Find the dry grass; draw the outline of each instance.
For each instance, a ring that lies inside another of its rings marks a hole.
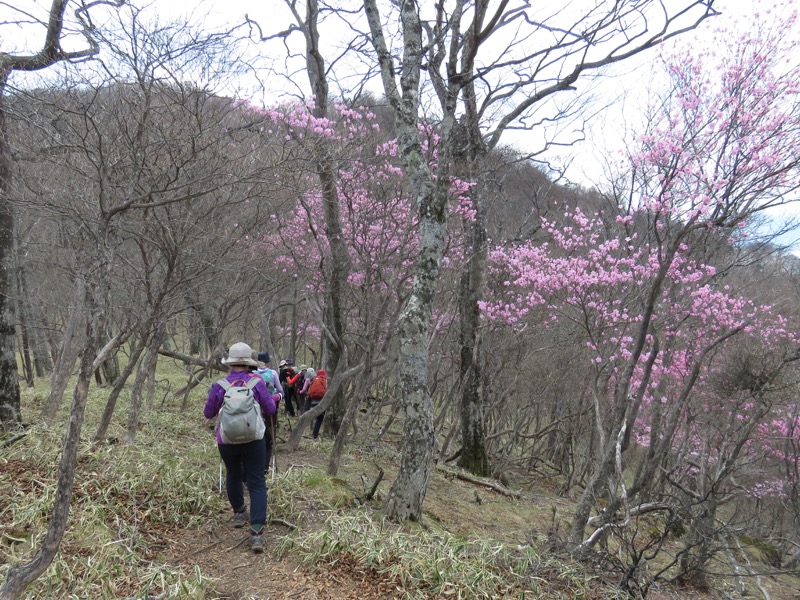
[[[290,556],[306,569],[367,573],[364,579],[406,598],[623,598],[612,580],[601,580],[588,566],[554,554],[550,545],[571,515],[573,504],[541,488],[522,490],[522,498],[514,499],[478,485],[463,482],[437,470],[432,474],[421,524],[400,526],[383,521],[378,508],[395,477],[399,449],[396,436],[389,435],[384,443],[368,446],[348,445],[337,477],[328,477],[323,467],[331,448],[330,443],[304,441],[301,453],[280,456],[285,467],[270,487],[270,516],[299,526],[294,533],[282,534],[272,561]],[[227,517],[227,502],[217,493],[219,460],[213,438],[201,414],[206,387],[194,391],[188,411],[180,411],[177,399],[145,415],[135,445],[122,444],[124,414],[118,414],[107,442],[97,445],[86,442],[80,448],[69,527],[55,562],[28,590],[25,598],[215,598],[217,579],[192,561],[176,560],[169,543],[173,537],[204,532]],[[0,563],[0,578],[9,564],[29,559],[42,540],[52,504],[63,429],[35,423],[26,437],[0,453]],[[94,434],[108,391],[95,388],[91,393],[84,434],[87,441]],[[788,597],[799,587],[795,578],[771,582],[773,598]],[[380,468],[386,471],[376,498],[366,504],[360,501]],[[23,408],[28,419],[38,413],[38,398],[26,389]],[[160,393],[179,387],[180,372],[163,375]],[[702,597],[669,590],[653,592],[653,597]],[[56,422],[66,422],[66,406]],[[118,412],[127,407],[123,397]]]

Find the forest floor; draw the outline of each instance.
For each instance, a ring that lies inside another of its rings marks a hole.
[[[55,562],[27,593],[26,599],[95,598],[217,600],[285,599],[305,600],[406,599],[466,600],[476,598],[620,600],[638,597],[620,587],[630,562],[619,543],[613,540],[589,561],[578,561],[564,550],[561,541],[575,511],[575,499],[558,494],[562,482],[554,474],[505,472],[506,483],[471,478],[449,465],[435,465],[429,479],[420,522],[398,526],[382,521],[380,509],[396,475],[403,433],[390,429],[381,435],[370,435],[370,422],[359,423],[361,438],[345,445],[336,476],[326,474],[332,442],[302,438],[300,448],[292,453],[278,443],[276,476],[268,480],[271,523],[265,529],[265,551],[258,555],[251,552],[247,530],[232,527],[232,512],[219,487],[219,458],[210,427],[198,412],[190,418],[176,418],[177,410],[151,412],[136,444],[118,443],[124,433],[119,429],[103,444],[83,444],[79,457],[69,527]],[[54,427],[34,426],[30,434],[0,453],[0,567],[31,558],[40,542],[58,474],[61,431]],[[679,587],[664,577],[683,542],[677,539],[637,571],[631,581],[650,584],[646,597],[651,600],[731,600],[745,597],[784,600],[800,598],[800,578],[762,566],[759,544],[751,543],[739,558],[751,575],[735,577],[725,555],[713,564],[710,590]],[[664,525],[647,516],[626,532],[626,542],[636,546]],[[93,426],[103,406],[102,396],[90,405]],[[284,434],[295,424],[286,417]],[[28,411],[35,414],[39,407],[34,401]]]
[[[390,576],[380,574],[344,554],[332,565],[324,561],[312,568],[304,565],[290,552],[282,556],[276,549],[285,537],[321,527],[330,513],[313,501],[300,500],[299,508],[304,516],[296,531],[292,531],[283,524],[273,523],[266,527],[264,553],[256,556],[250,549],[247,529],[233,529],[230,510],[226,507],[203,527],[178,531],[172,538],[165,562],[177,567],[190,568],[197,567],[214,582],[206,597],[228,600],[264,599],[331,600],[386,599],[421,597],[441,599],[470,598],[454,588],[440,594],[410,594]],[[496,495],[490,488],[481,488],[469,483],[441,477],[441,473],[434,473],[426,503],[424,519],[438,527],[476,535],[489,535],[508,540],[523,533],[536,536],[536,526],[547,526],[535,516],[549,514],[552,519],[557,511],[553,502],[560,502],[559,510],[570,511],[569,501],[555,498],[549,494],[532,494],[525,498],[535,509],[518,511],[525,525],[502,508],[504,500],[491,498]],[[579,594],[555,583],[543,594],[499,595],[495,597],[532,598],[568,598],[605,599],[626,597],[610,578],[594,577],[586,572],[585,577],[596,580]],[[669,586],[654,586],[646,597],[652,600],[714,600],[742,597],[732,592],[730,582],[719,588],[705,591]],[[324,468],[327,458],[326,448],[316,445],[291,453],[278,453],[277,472],[284,472],[298,466]],[[778,585],[773,586],[769,600],[785,600],[798,597],[798,589],[790,590]],[[483,508],[473,512],[464,509],[464,499]],[[564,573],[554,573],[554,581]],[[384,484],[388,490],[391,480]]]

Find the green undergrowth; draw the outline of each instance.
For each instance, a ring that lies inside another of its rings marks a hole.
[[[186,419],[174,410],[149,411],[134,444],[123,444],[124,433],[120,427],[110,432],[107,440],[95,445],[91,443],[107,391],[101,388],[91,392],[76,468],[68,526],[59,551],[49,569],[26,590],[25,598],[205,598],[209,582],[196,568],[181,569],[168,566],[165,561],[166,541],[178,529],[197,527],[208,520],[208,513],[221,510],[222,500],[216,492],[217,453],[214,442],[201,417]],[[53,505],[66,418],[53,420],[63,425],[31,424],[25,437],[2,451],[0,458],[0,564],[0,578],[4,579],[8,565],[28,561],[42,544]],[[34,401],[27,405],[27,415],[35,414]]]
[[[573,568],[558,561],[541,556],[532,546],[505,544],[482,538],[465,538],[442,531],[413,526],[403,527],[389,523],[369,510],[361,510],[354,513],[331,516],[321,528],[303,535],[285,539],[277,552],[301,557],[301,564],[311,567],[322,564],[333,565],[348,558],[370,569],[378,575],[388,577],[405,590],[408,598],[446,597],[451,598],[586,598],[592,583]]]
[[[285,537],[277,548],[278,555],[296,557],[305,568],[336,567],[342,564],[357,564],[371,571],[380,579],[388,579],[409,598],[596,598],[597,581],[575,565],[544,554],[537,550],[553,520],[553,507],[539,505],[460,482],[437,470],[431,475],[422,523],[399,526],[383,519],[379,509],[396,475],[396,452],[386,448],[353,444],[343,456],[337,477],[330,477],[317,465],[298,465],[288,470],[271,489],[270,511],[277,510],[304,526],[309,513],[328,516],[313,526],[299,527],[298,533]],[[374,499],[365,502],[363,496],[383,467],[386,471]],[[325,458],[331,449],[328,441],[313,446]],[[602,594],[607,600],[619,596],[613,589]],[[290,498],[292,506],[284,504]]]

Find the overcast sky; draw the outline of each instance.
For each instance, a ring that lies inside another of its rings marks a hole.
[[[655,55],[652,51],[644,55],[635,63],[625,63],[617,69],[618,76],[600,84],[596,94],[621,100],[592,122],[587,133],[587,141],[561,153],[555,160],[572,163],[567,172],[568,179],[584,185],[594,185],[604,180],[603,157],[622,146],[626,127],[636,127],[641,107],[646,103],[645,90],[653,75],[651,63]],[[288,24],[290,19],[281,0],[206,0],[198,5],[190,0],[172,0],[169,10],[181,15],[193,10],[195,16],[207,13],[209,21],[235,23],[246,14],[268,26],[277,22]],[[702,29],[678,38],[677,44],[702,46],[709,43],[711,30],[717,28],[740,31],[752,26],[755,12],[765,13],[786,11],[797,3],[784,0],[717,0],[721,15],[704,23]],[[525,146],[531,144],[532,133],[508,131],[503,138],[504,144]]]
[[[572,161],[567,173],[568,179],[587,186],[599,183],[604,179],[602,158],[621,147],[626,129],[638,125],[637,119],[646,100],[644,92],[654,73],[649,64],[656,54],[648,53],[636,62],[626,62],[617,70],[618,76],[602,82],[596,92],[599,98],[620,99],[613,107],[609,108],[591,122],[586,141],[556,155],[552,155],[553,161]],[[153,12],[165,21],[182,16],[192,16],[195,22],[205,21],[208,26],[222,28],[225,24],[242,23],[245,14],[276,31],[286,27],[291,20],[283,0],[155,0],[152,4]],[[755,11],[786,10],[786,0],[718,0],[723,15],[704,23],[702,31],[690,33],[680,37],[677,43],[702,45],[708,43],[709,37],[705,32],[714,28],[741,29],[751,26]],[[52,0],[0,0],[0,51],[20,51],[27,38],[21,33],[32,30],[8,24],[8,15],[14,13],[18,22],[20,13],[43,19]],[[523,148],[535,145],[535,133],[509,131],[503,138],[503,143]],[[40,26],[27,49],[31,50],[40,48],[42,31]],[[282,47],[278,44],[271,46],[277,61],[276,70],[282,66]],[[300,88],[308,85],[303,73],[294,78]],[[273,77],[269,82],[273,92],[281,84]],[[348,35],[347,27],[342,20],[342,36]],[[259,52],[269,52],[265,47],[260,47]],[[381,91],[377,81],[374,90]],[[422,0],[430,4],[434,0]]]

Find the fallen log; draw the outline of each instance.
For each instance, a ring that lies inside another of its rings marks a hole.
[[[487,479],[477,477],[464,472],[448,468],[441,465],[437,465],[437,469],[445,473],[453,476],[461,480],[482,486],[487,487],[500,494],[517,499],[521,498],[521,492],[510,490],[503,485]]]

